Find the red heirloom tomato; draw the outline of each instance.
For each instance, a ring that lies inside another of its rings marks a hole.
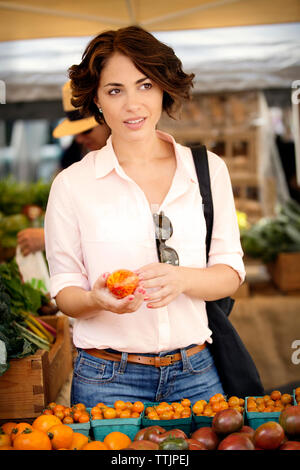
[[[122,298],[127,296],[133,293],[137,287],[139,283],[139,278],[136,274],[129,270],[123,269],[115,271],[108,276],[106,283],[106,285],[113,295],[118,298]]]

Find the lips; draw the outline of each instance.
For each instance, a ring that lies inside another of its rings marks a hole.
[[[127,127],[134,130],[142,127],[146,119],[145,117],[133,117],[135,118],[131,118],[124,121],[124,123],[126,126]]]

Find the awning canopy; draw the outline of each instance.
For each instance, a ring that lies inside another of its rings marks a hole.
[[[0,41],[40,38],[59,37],[93,36],[106,29],[113,29],[134,24],[138,24],[150,31],[164,31],[253,25],[296,22],[300,21],[300,0],[166,0],[62,0],[58,1],[40,0],[11,1],[0,1]]]
[[[203,92],[212,92],[232,90],[278,88],[291,89],[293,81],[300,79],[300,23],[290,24],[250,26],[153,33],[157,38],[171,46],[182,62],[185,71],[196,73],[194,91]],[[61,100],[61,87],[68,79],[68,68],[73,64],[79,63],[83,52],[91,37],[55,38],[0,42],[0,79],[6,84],[6,103],[45,100]]]

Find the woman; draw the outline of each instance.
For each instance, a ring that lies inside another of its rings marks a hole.
[[[105,121],[111,129],[111,135],[105,147],[89,154],[57,176],[52,186],[45,219],[46,249],[51,278],[51,293],[61,311],[75,319],[73,338],[78,354],[74,368],[71,401],[93,406],[99,401],[111,404],[118,399],[126,401],[177,401],[184,397],[194,402],[224,391],[207,345],[212,342],[206,314],[205,301],[233,295],[245,276],[233,197],[227,169],[222,159],[208,151],[215,216],[209,261],[206,265],[205,242],[206,228],[197,178],[190,149],[176,143],[171,136],[155,129],[163,110],[170,115],[174,107],[189,97],[194,75],[185,74],[173,50],[137,26],[102,33],[92,40],[85,50],[81,63],[70,68],[74,105],[95,116],[99,123]],[[108,274],[123,267],[139,273],[140,283],[134,294],[120,300],[114,297],[105,286]],[[155,243],[159,223],[165,228],[164,242]]]

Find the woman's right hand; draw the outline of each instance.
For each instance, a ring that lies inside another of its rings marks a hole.
[[[102,310],[106,310],[117,314],[121,314],[132,313],[138,310],[138,309],[142,304],[146,295],[146,290],[138,287],[133,294],[127,296],[121,299],[114,296],[106,286],[106,281],[110,273],[104,273],[97,279],[91,291],[91,295],[93,303]]]

